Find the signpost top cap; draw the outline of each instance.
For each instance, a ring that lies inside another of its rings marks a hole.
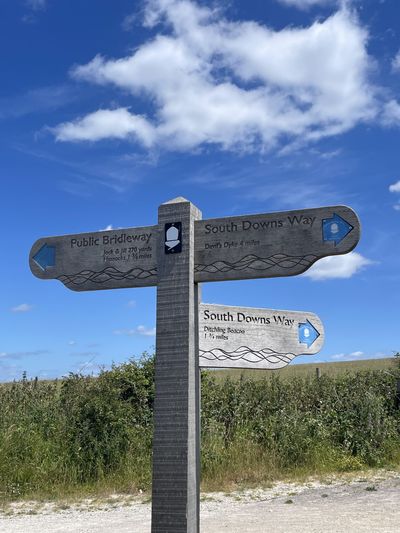
[[[179,197],[175,198],[163,203],[162,205],[178,203],[190,203],[190,201],[183,197]]]

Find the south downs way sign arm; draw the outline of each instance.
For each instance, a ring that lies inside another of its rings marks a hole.
[[[336,206],[313,209],[195,221],[194,255],[195,259],[194,273],[196,282],[219,281],[296,275],[305,271],[318,259],[327,256],[347,253],[355,247],[359,239],[360,227],[357,215],[349,207]],[[35,242],[30,252],[30,267],[34,275],[42,279],[57,279],[70,289],[77,291],[153,286],[157,284],[157,257],[156,244],[159,226],[148,226],[91,233],[85,233],[43,238]],[[184,245],[187,236],[183,235],[179,245]]]
[[[201,220],[195,222],[195,282],[204,282],[271,277],[290,276],[303,273],[315,262],[323,257],[347,253],[354,249],[360,239],[360,224],[356,213],[345,205],[274,213]]]
[[[279,369],[287,365],[298,355],[309,355],[314,354],[321,350],[324,340],[324,330],[322,322],[317,315],[308,312],[236,307],[203,303],[199,307],[199,367],[223,368]]]
[[[76,291],[153,286],[157,284],[157,261],[156,246],[158,235],[158,226],[148,226],[90,233],[85,233],[43,238],[35,242],[30,253],[30,267],[34,275],[42,279],[57,279],[70,289]]]

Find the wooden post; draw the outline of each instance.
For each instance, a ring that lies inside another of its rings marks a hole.
[[[198,327],[198,289],[194,282],[194,221],[201,218],[201,212],[188,201],[181,197],[159,206],[159,239],[157,251],[158,265],[156,358],[155,367],[155,393],[153,461],[152,516],[152,533],[199,533],[199,410]]]
[[[316,367],[316,376],[317,380],[320,379],[320,368],[318,367]]]

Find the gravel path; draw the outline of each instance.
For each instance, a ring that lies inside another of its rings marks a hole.
[[[230,494],[212,493],[203,495],[201,506],[201,533],[320,533],[351,533],[400,532],[400,473],[386,473],[347,481],[337,479],[327,484],[316,482],[304,484],[290,484],[280,483],[269,489],[247,490]],[[150,533],[150,502],[116,495],[106,501],[88,500],[69,506],[62,504],[38,504],[34,502],[11,505],[0,517],[0,533],[11,533]]]

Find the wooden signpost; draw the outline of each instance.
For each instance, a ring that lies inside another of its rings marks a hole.
[[[261,368],[277,368],[286,364],[296,355],[316,353],[323,343],[323,327],[318,317],[310,313],[227,307],[203,304],[199,309],[199,283],[205,281],[219,281],[296,275],[302,273],[320,258],[350,252],[359,240],[360,226],[356,214],[349,207],[337,206],[297,211],[202,220],[200,211],[187,200],[178,198],[159,207],[158,225],[153,226],[42,238],[33,245],[30,255],[30,266],[34,275],[42,279],[57,279],[70,289],[77,291],[152,286],[157,285],[157,318],[153,462],[152,533],[199,533],[200,424],[199,367],[246,366]]]
[[[315,354],[322,348],[324,337],[324,330],[321,320],[315,314],[304,312],[282,311],[268,309],[246,308],[217,305],[201,304],[199,315],[199,367],[228,368],[276,369],[286,366],[298,355]]]

